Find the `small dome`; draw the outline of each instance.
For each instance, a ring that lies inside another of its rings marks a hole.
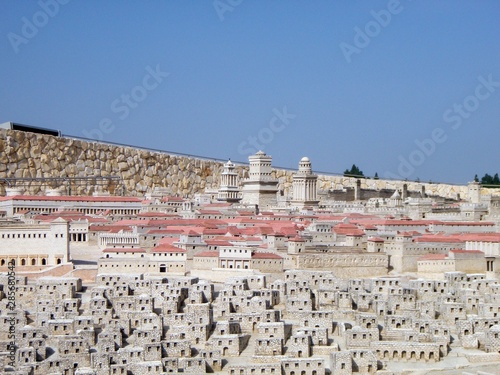
[[[301,160],[301,162],[310,162],[310,159],[307,157],[303,157]]]

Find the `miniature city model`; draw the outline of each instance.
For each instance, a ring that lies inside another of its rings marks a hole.
[[[500,357],[500,196],[473,183],[463,189],[468,193],[453,197],[427,194],[421,186],[416,190],[402,182],[401,189],[367,189],[356,179],[346,179],[350,187],[322,189],[308,157],[302,158],[289,183],[281,181],[269,155],[261,151],[249,157],[250,166],[243,174],[231,160],[222,165],[218,190],[208,188],[189,197],[174,196],[168,186],[152,187],[142,196],[118,196],[102,190],[92,195],[68,195],[64,186],[47,188],[38,194],[31,192],[31,186],[6,188],[0,200],[0,371],[7,374],[73,374],[77,375],[146,374],[270,374],[281,375],[368,374],[496,374]]]

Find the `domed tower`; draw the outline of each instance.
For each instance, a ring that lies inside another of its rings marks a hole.
[[[253,155],[249,156],[250,167],[249,168],[249,178],[244,180],[242,192],[243,193],[242,204],[257,205],[261,208],[268,208],[277,204],[277,191],[278,181],[272,177],[272,157],[265,154],[262,150]]]
[[[228,162],[224,164],[224,168],[221,174],[221,178],[220,185],[218,191],[218,195],[217,199],[220,201],[228,202],[232,203],[239,202],[240,198],[240,193],[238,181],[238,174],[235,170],[235,165],[229,159]]]
[[[311,163],[308,157],[304,157],[300,160],[298,172],[293,177],[293,199],[291,203],[294,206],[301,208],[308,206],[317,206],[319,202],[317,199],[317,194],[316,190],[317,186],[317,175],[313,174],[312,170]]]

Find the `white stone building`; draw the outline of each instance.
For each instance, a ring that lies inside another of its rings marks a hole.
[[[48,224],[30,225],[20,224],[0,226],[0,267],[6,267],[10,261],[14,261],[16,266],[52,266],[69,263],[69,234],[68,223],[63,219],[59,218]]]
[[[317,175],[313,174],[310,160],[306,157],[304,157],[300,160],[298,172],[293,177],[293,199],[291,203],[294,207],[303,208],[306,206],[311,206],[315,207],[318,206],[319,200],[317,200]]]
[[[249,171],[249,178],[243,181],[242,198],[242,203],[248,205],[257,205],[261,208],[268,208],[277,205],[278,180],[272,176],[272,169],[271,165],[272,161],[272,157],[266,154],[262,151],[260,151],[249,157],[250,166]]]
[[[235,170],[235,165],[229,159],[228,162],[224,164],[224,169],[221,175],[220,187],[219,187],[217,200],[227,202],[235,203],[241,200],[240,194],[238,173]]]

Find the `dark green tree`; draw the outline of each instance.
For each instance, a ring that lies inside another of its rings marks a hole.
[[[490,176],[487,172],[482,178],[481,180],[481,184],[489,185],[492,184],[493,178],[494,177]]]
[[[492,176],[487,173],[481,178],[481,179],[480,183],[484,185],[500,185],[500,179],[498,173],[497,173],[493,176]]]
[[[379,179],[378,173],[376,172],[374,176],[374,179],[377,180]]]
[[[500,185],[500,181],[498,173],[496,173],[493,178],[492,183],[495,185]]]
[[[474,177],[474,182],[479,182],[478,176],[477,173]]]
[[[356,178],[364,177],[364,175],[362,171],[354,164],[353,164],[350,170],[346,169],[344,172],[344,176],[349,177],[358,177]]]

